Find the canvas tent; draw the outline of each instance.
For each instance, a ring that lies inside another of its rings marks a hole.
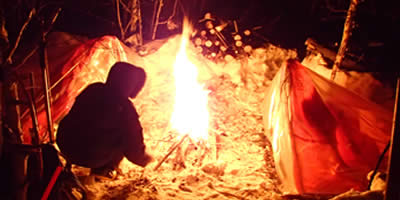
[[[264,119],[266,133],[273,146],[275,164],[285,192],[296,194],[336,194],[352,189],[363,191],[367,189],[368,182],[367,173],[374,169],[382,152],[390,139],[392,116],[392,112],[338,85],[305,67],[295,60],[288,60],[286,66],[281,68],[273,81],[266,97]],[[386,159],[381,167],[385,167]]]

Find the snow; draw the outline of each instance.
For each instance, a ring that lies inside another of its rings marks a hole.
[[[180,135],[172,129],[169,123],[172,112],[174,100],[173,65],[179,42],[180,37],[176,36],[166,41],[157,41],[147,46],[145,50],[148,54],[140,57],[135,50],[127,49],[129,61],[144,68],[148,76],[144,89],[133,102],[139,113],[144,132],[145,143],[150,154],[156,159],[144,168],[139,167],[124,159],[120,165],[122,173],[115,181],[89,181],[89,169],[74,166],[73,171],[77,174],[88,189],[89,199],[159,199],[163,200],[176,199],[260,199],[271,200],[290,199],[281,192],[273,160],[271,147],[264,134],[262,119],[262,103],[270,82],[281,65],[287,59],[296,57],[296,52],[279,48],[271,45],[255,50],[248,58],[235,59],[228,62],[214,63],[205,59],[193,50],[189,52],[198,65],[200,73],[199,81],[203,82],[210,91],[209,96],[210,128],[208,141],[198,142],[187,138],[168,158],[158,169],[154,170],[155,165],[166,155],[172,145],[179,141]],[[350,191],[342,196],[350,198],[335,197],[335,200],[344,199],[372,199],[367,195],[354,191]],[[382,196],[382,191],[375,194]],[[300,195],[294,199],[302,199]]]

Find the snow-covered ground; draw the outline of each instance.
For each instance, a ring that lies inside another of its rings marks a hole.
[[[292,199],[324,199],[323,197],[307,196],[285,196],[279,188],[279,181],[275,171],[271,147],[265,136],[262,119],[262,103],[271,80],[281,65],[287,59],[296,57],[296,52],[279,48],[268,44],[263,48],[254,50],[249,57],[219,63],[215,63],[206,60],[197,54],[194,49],[190,51],[190,55],[200,70],[199,81],[210,91],[208,104],[210,117],[209,137],[207,141],[198,142],[190,138],[185,140],[167,159],[158,169],[154,170],[156,165],[182,136],[175,130],[171,129],[169,122],[173,108],[175,90],[173,72],[173,65],[180,37],[176,36],[165,42],[156,42],[149,45],[147,50],[149,54],[145,56],[139,56],[135,51],[127,49],[129,61],[144,68],[148,76],[145,87],[134,102],[140,116],[140,120],[144,129],[145,142],[148,151],[156,160],[144,168],[137,167],[125,159],[120,165],[122,173],[116,180],[91,182],[87,177],[89,170],[84,168],[74,167],[74,171],[83,181],[88,190],[89,199],[220,199],[262,199],[269,200]],[[350,191],[332,199],[382,199],[382,192],[364,193]]]

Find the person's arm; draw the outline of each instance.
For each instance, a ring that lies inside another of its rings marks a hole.
[[[126,131],[127,137],[125,138],[126,140],[124,143],[124,154],[127,159],[131,162],[138,165],[143,167],[147,165],[152,159],[151,156],[146,153],[145,149],[145,145],[143,139],[143,130],[139,120],[138,114],[134,108],[132,108],[130,113],[128,113],[128,120],[126,123],[127,127]]]

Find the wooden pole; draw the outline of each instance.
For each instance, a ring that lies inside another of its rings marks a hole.
[[[45,109],[47,117],[48,130],[50,142],[53,143],[55,142],[53,127],[53,123],[51,111],[51,93],[49,89],[50,80],[49,78],[48,61],[46,47],[46,41],[45,36],[43,33],[40,48],[40,64],[42,72],[43,80],[43,86],[45,98]]]
[[[40,64],[42,72],[43,80],[43,85],[45,100],[45,108],[47,117],[48,127],[49,139],[51,143],[54,143],[55,141],[54,129],[51,111],[51,95],[50,86],[49,70],[47,54],[46,45],[47,44],[46,37],[59,15],[62,9],[58,8],[54,14],[49,26],[45,27],[43,21],[42,24],[42,29],[43,27],[41,42],[39,46],[40,50],[39,52],[40,58]],[[32,96],[33,100],[34,102],[34,96],[33,98]]]
[[[397,80],[396,99],[395,103],[393,121],[392,132],[391,145],[389,157],[389,163],[387,180],[387,185],[385,195],[385,200],[399,200],[400,198],[400,141],[400,113],[399,106],[400,80],[400,76]]]
[[[37,116],[37,112],[34,100],[35,99],[34,92],[35,83],[34,76],[33,72],[31,73],[30,74],[30,78],[31,92],[31,96],[29,97],[27,93],[26,96],[28,96],[28,100],[30,103],[30,112],[32,120],[32,129],[33,129],[31,134],[32,142],[33,145],[39,145],[39,124]]]
[[[360,0],[351,0],[344,26],[343,32],[342,39],[338,52],[336,56],[331,74],[331,80],[333,80],[334,81],[336,74],[340,67],[344,58],[345,54],[347,50],[347,45],[353,29],[354,27],[354,19],[357,8],[358,3],[359,5]]]
[[[18,141],[20,136],[21,132],[22,134],[21,121],[20,107],[18,102],[20,102],[18,86],[16,82],[12,82],[8,85],[8,90],[6,90],[6,95],[5,93],[6,100],[6,104],[9,103],[6,107],[5,123],[17,135]]]

